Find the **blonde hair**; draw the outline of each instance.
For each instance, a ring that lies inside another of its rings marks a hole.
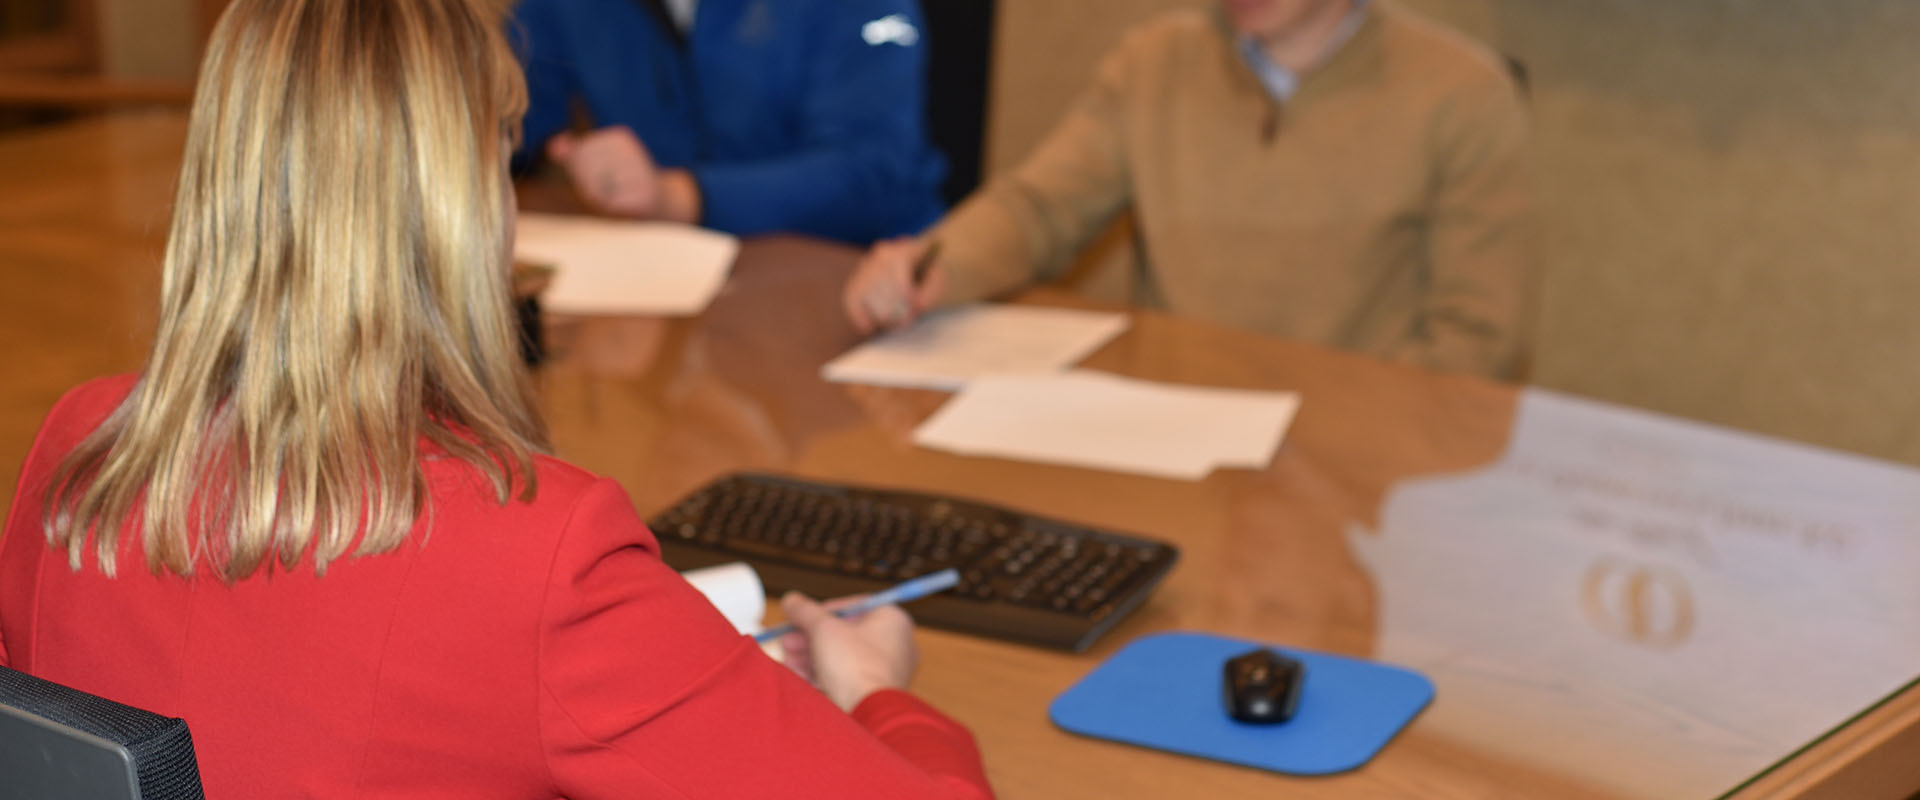
[[[391,552],[428,508],[422,458],[443,455],[472,464],[503,504],[535,495],[533,456],[547,447],[519,354],[508,289],[506,158],[527,98],[493,0],[237,0],[220,19],[201,69],[165,259],[160,324],[145,372],[127,398],[61,465],[49,490],[45,530],[77,570],[90,537],[101,569],[111,575],[123,534],[137,523],[149,570],[191,575],[200,562],[232,581],[275,563],[290,569],[310,556],[319,572],[344,555]]]

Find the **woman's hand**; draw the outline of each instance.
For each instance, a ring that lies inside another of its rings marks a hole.
[[[896,605],[883,606],[846,620],[833,616],[832,609],[856,602],[859,598],[842,598],[826,606],[792,591],[780,600],[786,615],[798,630],[780,639],[788,666],[819,688],[841,709],[850,712],[873,691],[906,688],[916,667],[918,658],[911,618]]]

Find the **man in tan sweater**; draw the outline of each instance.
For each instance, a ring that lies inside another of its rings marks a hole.
[[[1216,9],[1173,12],[1136,28],[1101,64],[1091,87],[1025,163],[972,196],[923,237],[884,242],[869,252],[844,291],[846,312],[861,331],[901,325],[931,306],[993,297],[1061,274],[1080,250],[1128,206],[1137,216],[1142,262],[1133,293],[1142,305],[1447,370],[1510,378],[1520,363],[1537,261],[1526,161],[1526,120],[1521,98],[1502,62],[1487,50],[1386,0],[1222,0]],[[916,283],[915,268],[936,241],[932,265]]]

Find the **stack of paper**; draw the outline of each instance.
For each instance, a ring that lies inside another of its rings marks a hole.
[[[586,314],[693,315],[704,310],[724,283],[738,250],[738,240],[727,235],[679,224],[521,213],[516,232],[515,258],[555,266],[554,282],[541,294],[541,306],[556,313]]]
[[[832,381],[951,391],[982,375],[1055,371],[1077,362],[1125,330],[1129,322],[1125,314],[1029,306],[973,305],[931,313],[912,326],[866,342],[824,366],[822,376]]]
[[[1300,406],[1297,393],[1235,390],[1146,382],[1098,372],[1077,370],[1049,375],[989,376],[975,379],[915,431],[914,441],[922,446],[970,455],[992,456],[1135,473],[1184,480],[1201,480],[1216,467],[1265,468]]]

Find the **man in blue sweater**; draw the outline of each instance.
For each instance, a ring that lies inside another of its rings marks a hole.
[[[740,235],[791,231],[859,244],[918,231],[938,218],[944,161],[928,142],[925,118],[925,49],[922,20],[915,0],[523,0],[516,9],[517,39],[531,96],[517,168],[525,170],[542,154],[564,169],[585,201],[603,213],[694,223]],[[591,117],[593,130],[576,131],[580,116]]]

